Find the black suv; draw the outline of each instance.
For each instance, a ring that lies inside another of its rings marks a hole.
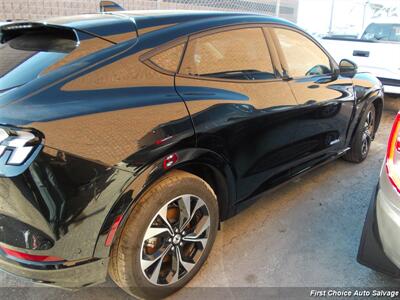
[[[338,65],[314,39],[290,22],[261,15],[239,13],[171,11],[167,12],[125,12],[84,15],[51,19],[44,22],[21,22],[1,26],[0,72],[0,268],[41,283],[75,289],[104,281],[109,271],[115,282],[129,293],[141,297],[160,297],[168,295],[186,284],[201,267],[211,250],[220,223],[254,202],[255,196],[320,165],[342,156],[348,161],[360,162],[365,159],[379,124],[383,103],[382,84],[370,74],[359,74],[352,61],[344,60]]]

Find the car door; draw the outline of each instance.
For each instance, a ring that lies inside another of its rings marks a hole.
[[[285,71],[285,77],[299,104],[299,125],[296,129],[296,139],[306,141],[304,146],[308,152],[308,158],[319,160],[331,155],[335,155],[346,147],[347,132],[354,107],[354,97],[352,78],[340,76],[336,62],[313,40],[302,32],[292,28],[282,27],[275,27],[270,29],[271,35],[275,42],[282,66]]]
[[[298,155],[293,144],[297,123],[296,111],[297,103],[287,82],[282,80],[276,50],[272,42],[265,42],[268,37],[260,24],[222,28],[190,36],[179,72],[175,79],[177,91],[185,101],[193,121],[197,137],[197,147],[209,149],[222,155],[231,165],[236,177],[238,202],[269,187],[277,180],[277,176],[283,176],[298,159]]]

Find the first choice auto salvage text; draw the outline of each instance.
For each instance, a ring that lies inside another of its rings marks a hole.
[[[400,290],[373,290],[375,289],[370,290],[366,289],[367,290],[357,289],[336,289],[316,290],[312,289],[310,292],[310,297],[379,297],[392,298],[396,298],[400,296]]]

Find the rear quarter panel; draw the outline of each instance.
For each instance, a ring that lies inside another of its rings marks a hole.
[[[42,254],[55,255],[70,260],[91,257],[102,225],[114,204],[143,167],[178,148],[194,146],[194,130],[185,105],[175,91],[173,76],[158,73],[139,61],[139,56],[150,49],[131,41],[112,46],[93,47],[92,43],[102,44],[102,40],[87,40],[87,47],[81,49],[84,53],[73,52],[58,66],[54,66],[39,78],[25,85],[0,95],[0,122],[21,127],[32,127],[42,132],[45,138],[45,148],[26,172],[14,178],[0,178],[0,221],[15,220],[23,224],[13,229],[13,235],[20,235],[23,242],[13,246],[34,250],[40,249]],[[39,245],[37,237],[41,235],[49,237],[54,243],[49,246]],[[9,232],[0,232],[0,241],[11,243],[5,237]],[[30,228],[25,243],[26,225]]]

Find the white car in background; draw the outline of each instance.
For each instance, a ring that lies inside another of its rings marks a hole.
[[[336,61],[340,61],[345,58],[354,61],[358,66],[360,72],[367,72],[371,73],[380,79],[383,84],[386,93],[400,94],[400,19],[370,24],[359,38],[344,38],[341,36],[330,36],[319,39],[320,43],[329,51]]]

